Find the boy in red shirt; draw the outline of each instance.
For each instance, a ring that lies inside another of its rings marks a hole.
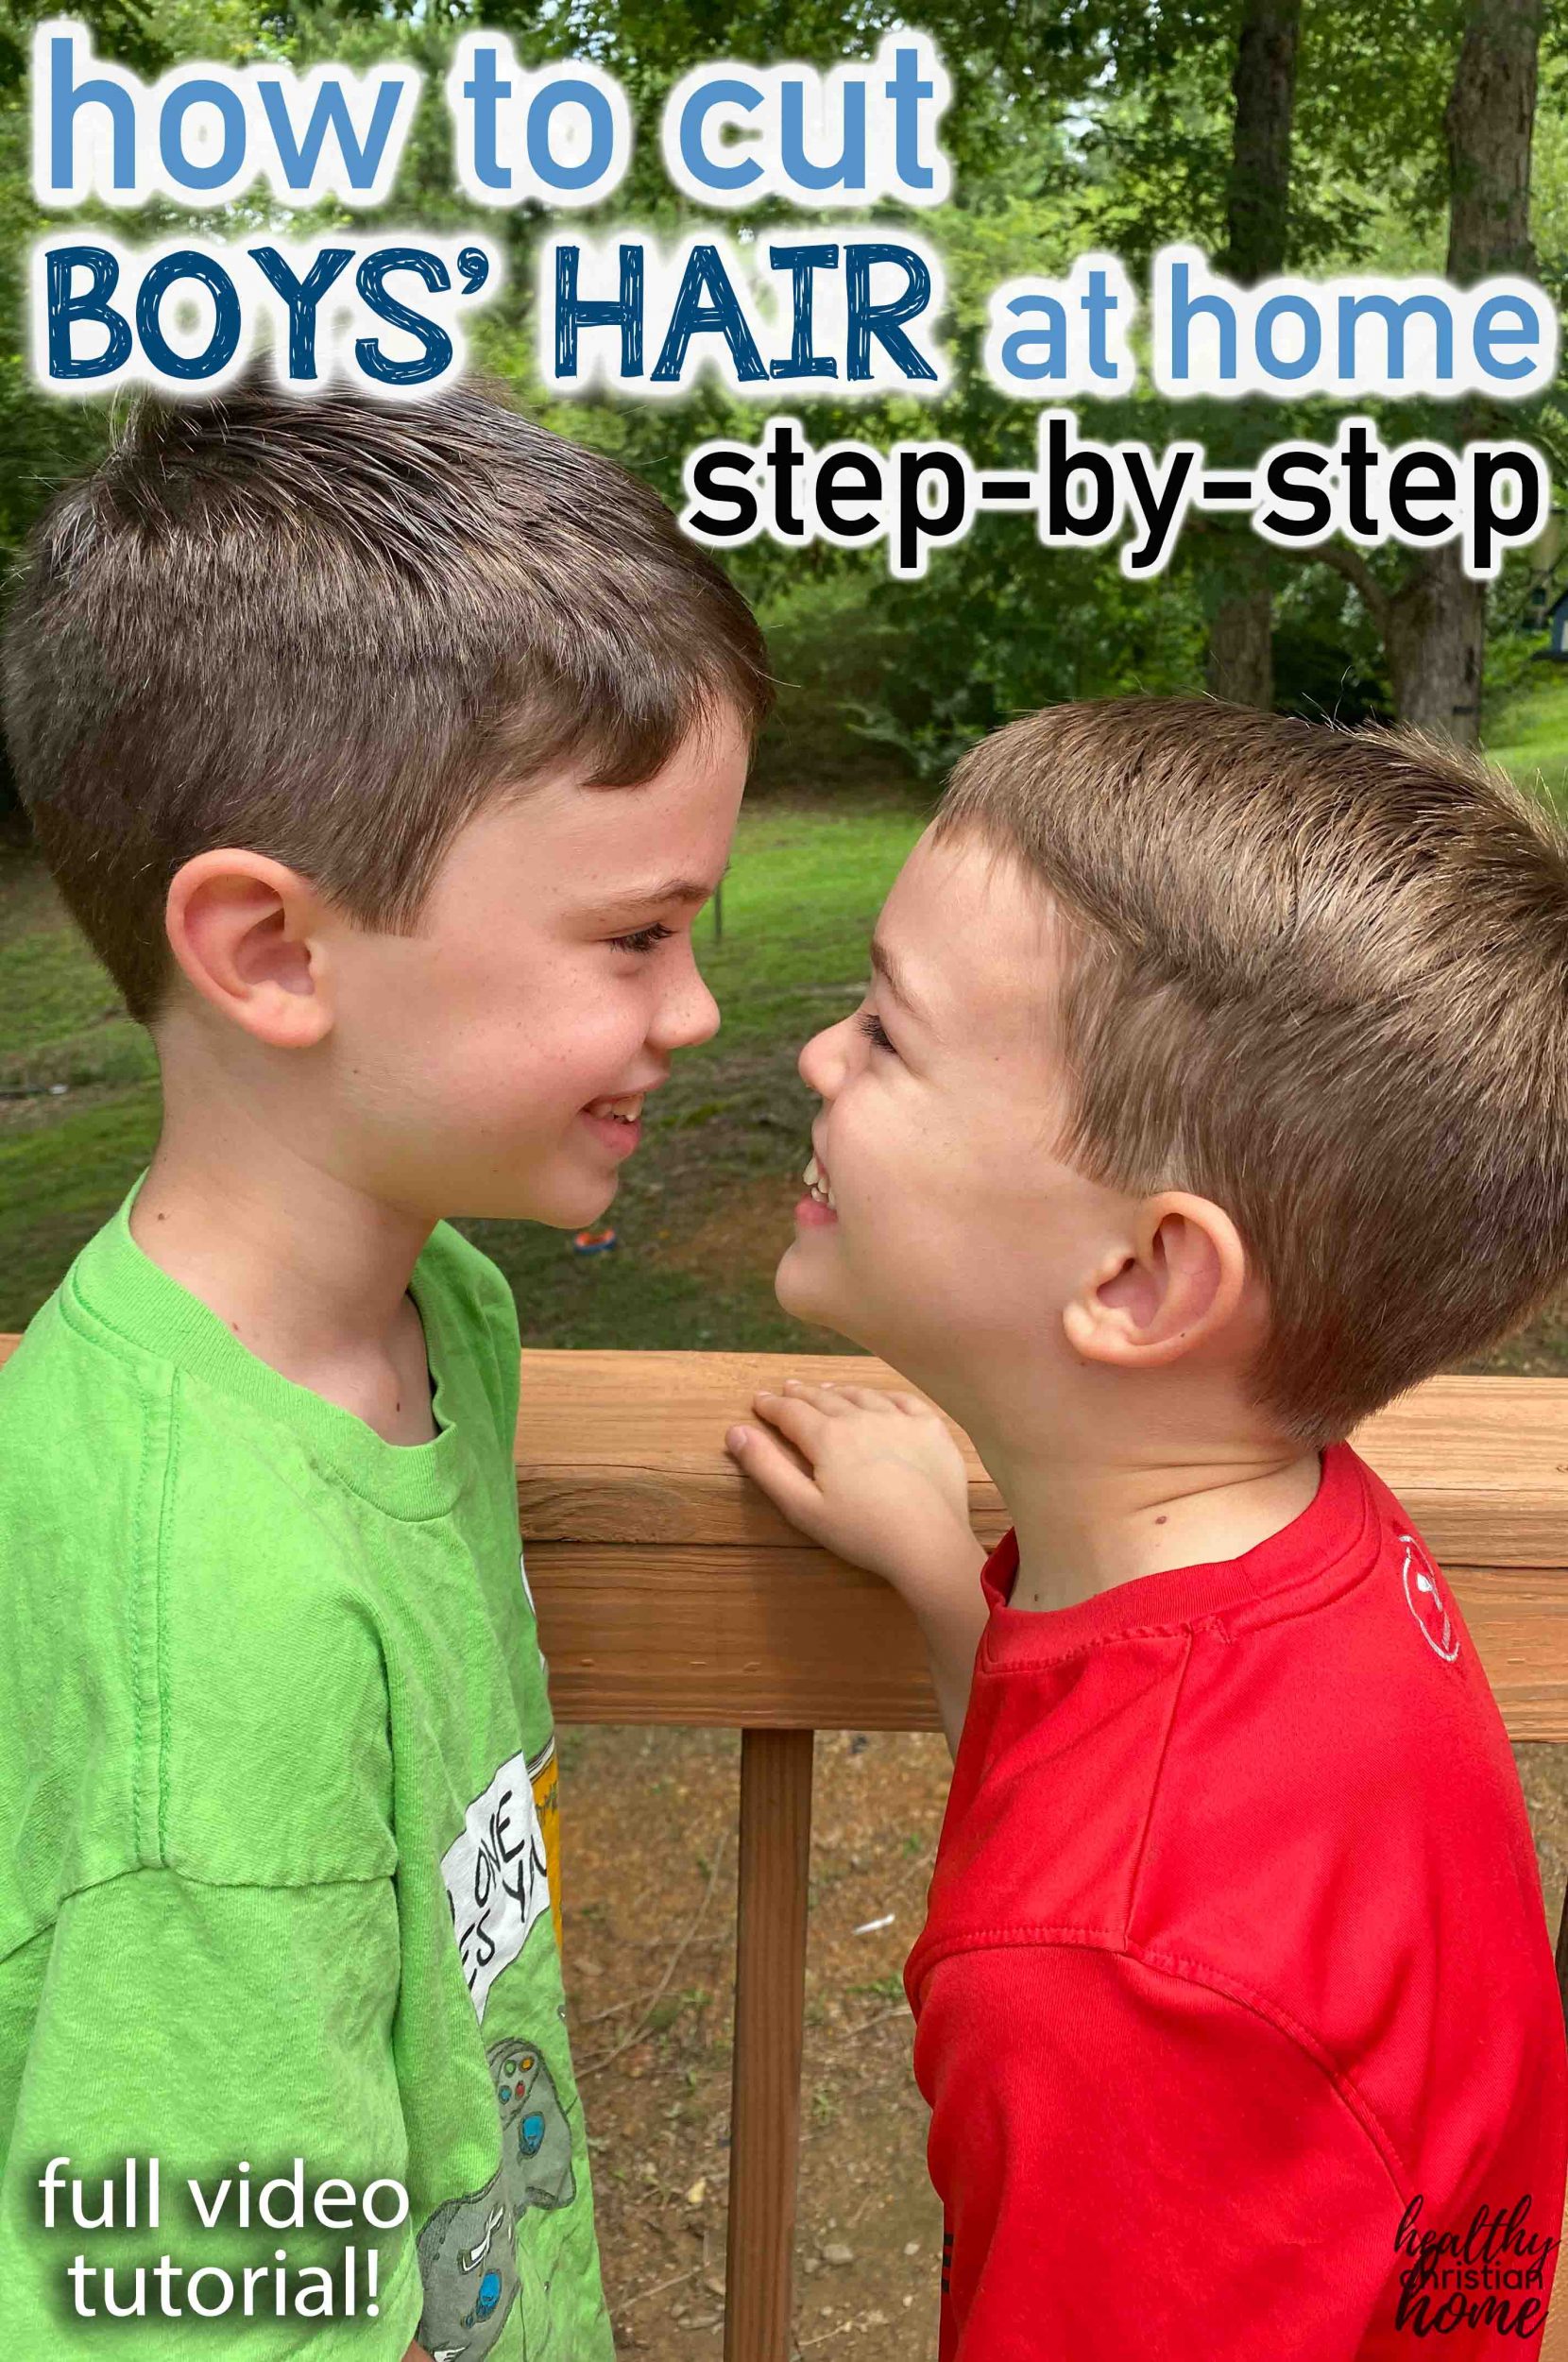
[[[1372,1410],[1515,1326],[1568,1274],[1568,842],[1475,760],[1410,736],[1338,730],[1215,704],[1137,699],[1054,709],[1004,729],[968,756],[883,909],[862,1009],[807,1046],[800,1070],[824,1102],[779,1299],[891,1361],[968,1429],[1016,1522],[982,1571],[956,1447],[925,1403],[855,1388],[793,1385],[727,1439],[736,1460],[806,1532],[895,1583],[921,1619],[957,1764],[923,1931],[907,1966],[933,2177],[946,2212],[942,2362],[1306,2362],[1538,2353],[1560,2229],[1568,2140],[1568,2056],[1530,1832],[1502,1722],[1455,1602],[1408,1517],[1343,1438]]]

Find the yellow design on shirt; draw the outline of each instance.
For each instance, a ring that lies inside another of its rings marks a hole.
[[[556,1742],[553,1734],[542,1753],[529,1762],[528,1770],[545,1849],[552,1914],[558,1950],[562,1942],[559,1788]]]

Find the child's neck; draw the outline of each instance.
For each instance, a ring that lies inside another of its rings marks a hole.
[[[1311,1504],[1321,1478],[1320,1455],[1278,1431],[1230,1390],[1189,1378],[1184,1395],[1159,1387],[1116,1408],[1098,1393],[1092,1416],[1074,1418],[1074,1404],[1062,1403],[1058,1421],[1040,1415],[1040,1396],[1023,1386],[1002,1403],[992,1391],[959,1412],[1007,1505],[1017,1534],[1020,1567],[1011,1604],[1023,1609],[1060,1608],[1143,1576],[1238,1557],[1281,1531]]]
[[[1074,1482],[1060,1470],[1017,1467],[997,1473],[1017,1532],[1020,1567],[1011,1604],[1023,1609],[1057,1608],[1144,1576],[1240,1556],[1281,1531],[1311,1504],[1321,1477],[1319,1454],[1289,1445],[1268,1451],[1238,1453],[1234,1461],[1082,1470]]]
[[[390,1443],[420,1443],[434,1435],[425,1342],[408,1281],[433,1224],[387,1206],[325,1168],[283,1137],[281,1128],[225,1099],[205,1097],[195,1108],[170,1093],[159,1146],[130,1216],[131,1236],[145,1254],[216,1315],[256,1357],[292,1380],[355,1414]]]

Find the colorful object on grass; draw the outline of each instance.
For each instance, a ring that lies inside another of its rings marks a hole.
[[[571,1245],[573,1253],[580,1256],[598,1255],[613,1250],[617,1244],[617,1233],[612,1225],[596,1229],[590,1228],[581,1230],[572,1236]]]

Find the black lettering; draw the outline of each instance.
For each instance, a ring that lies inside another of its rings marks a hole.
[[[749,481],[756,455],[743,446],[715,446],[700,454],[692,462],[691,480],[695,499],[708,505],[699,508],[689,507],[682,521],[689,530],[706,540],[741,540],[757,529],[759,506]]]
[[[1311,446],[1290,446],[1274,453],[1265,470],[1265,487],[1270,501],[1284,505],[1265,508],[1259,516],[1259,528],[1266,536],[1296,541],[1310,541],[1321,536],[1332,522],[1333,504],[1321,480],[1329,466],[1327,454]],[[1411,2206],[1419,2210],[1419,2198]]]
[[[1389,511],[1396,531],[1406,539],[1438,539],[1453,530],[1456,521],[1454,506],[1457,493],[1457,471],[1447,454],[1428,450],[1406,453],[1392,461],[1389,482]],[[1416,504],[1440,504],[1437,514],[1422,514]],[[1419,479],[1424,472],[1430,480],[1423,485]]]

